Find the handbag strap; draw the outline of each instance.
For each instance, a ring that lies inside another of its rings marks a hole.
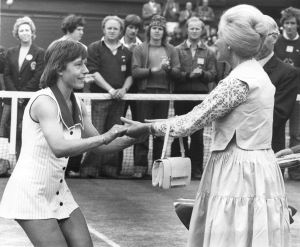
[[[179,137],[180,149],[181,157],[185,157],[185,151],[184,147],[183,138],[181,137]]]
[[[167,158],[166,157],[166,153],[167,149],[168,141],[170,130],[170,124],[167,124],[166,132],[165,134],[163,147],[162,152],[161,159]],[[179,137],[180,148],[181,156],[181,157],[185,157],[185,151],[183,142],[183,138],[181,137]]]

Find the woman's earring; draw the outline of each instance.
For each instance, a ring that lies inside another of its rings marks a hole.
[[[231,50],[231,47],[229,45],[228,48],[227,46],[228,50]]]

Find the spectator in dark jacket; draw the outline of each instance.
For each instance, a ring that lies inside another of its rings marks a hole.
[[[121,124],[120,117],[124,114],[125,101],[121,100],[128,91],[132,85],[131,66],[131,52],[119,41],[124,30],[124,25],[123,20],[116,16],[106,16],[102,22],[102,27],[104,36],[99,40],[94,42],[88,46],[87,66],[90,72],[94,74],[95,82],[91,84],[90,89],[92,93],[108,93],[112,96],[110,100],[100,101],[92,100],[92,122],[99,132],[103,133],[110,129],[115,124]],[[102,175],[112,177],[119,177],[122,166],[122,161],[118,152],[110,155],[98,155],[94,153],[88,153],[83,166],[83,176],[90,176],[97,177],[99,170]]]
[[[191,17],[187,22],[187,26],[188,38],[183,43],[176,47],[179,57],[181,68],[181,74],[180,79],[175,82],[174,93],[191,94],[205,94],[209,93],[209,83],[214,82],[216,78],[216,59],[212,50],[204,44],[204,43],[201,39],[201,35],[204,28],[204,23],[197,17]],[[185,148],[187,155],[191,158],[192,166],[192,177],[196,179],[200,179],[202,175],[203,159],[203,129],[200,129],[191,135],[191,141],[189,146],[187,137],[183,138]],[[187,113],[193,109],[197,105],[202,102],[196,101],[175,101],[174,103],[175,115],[182,115]],[[180,149],[178,139],[175,139],[173,143],[171,152],[172,156],[180,156]]]
[[[281,61],[274,53],[274,46],[279,36],[279,30],[277,25],[275,21],[269,16],[265,16],[266,22],[268,25],[269,30],[269,34],[266,39],[262,48],[257,56],[257,58],[269,76],[272,82],[276,88],[275,97],[274,111],[273,128],[272,147],[275,153],[285,148],[285,127],[286,123],[290,116],[293,108],[296,101],[297,93],[297,87],[300,79],[297,73],[297,70],[292,66]]]
[[[5,89],[9,91],[37,91],[39,88],[39,82],[44,66],[44,50],[32,43],[36,36],[36,29],[33,21],[29,17],[25,16],[16,20],[13,29],[13,36],[21,43],[15,47],[9,48],[6,55],[4,73],[4,77]],[[28,101],[23,99],[18,100],[17,145],[17,155],[20,148],[21,140],[21,130],[23,111]],[[10,99],[6,99],[3,111],[0,127],[2,131],[7,127],[10,114]],[[0,135],[8,136],[8,133],[1,132]]]

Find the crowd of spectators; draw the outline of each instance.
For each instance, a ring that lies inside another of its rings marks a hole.
[[[217,26],[218,19],[207,0],[202,0],[202,5],[194,6],[192,2],[187,2],[182,9],[176,0],[167,0],[164,6],[154,0],[150,0],[142,6],[141,16],[131,14],[122,19],[117,16],[106,16],[103,20],[101,25],[103,36],[90,44],[81,44],[88,50],[87,66],[92,77],[84,91],[94,93],[109,93],[112,99],[103,101],[91,100],[91,116],[93,124],[100,134],[106,132],[115,124],[120,124],[120,117],[125,116],[129,107],[134,120],[143,121],[147,119],[159,119],[168,117],[169,101],[139,101],[139,103],[132,101],[125,102],[122,99],[126,93],[161,94],[208,94],[218,82],[231,72],[228,64],[216,62],[216,52],[214,44],[218,39]],[[12,91],[36,91],[40,88],[39,82],[44,66],[43,62],[44,50],[32,44],[37,33],[33,22],[28,16],[17,19],[13,29],[14,36],[21,44],[6,51],[0,46],[0,75],[1,89]],[[109,155],[98,155],[90,151],[84,156],[70,157],[67,174],[71,176],[94,177],[103,176],[118,178],[121,172],[123,156],[122,152]],[[274,52],[283,61],[299,69],[300,65],[300,41],[298,32],[299,22],[298,18],[293,14],[296,9],[289,8],[282,12],[282,17],[280,21],[283,30],[274,44]],[[192,178],[201,179],[203,163],[203,131],[198,131],[184,140],[185,149],[192,162]],[[84,34],[85,21],[83,17],[71,14],[63,19],[61,27],[63,36],[51,42],[49,46],[58,40],[73,40],[79,42]],[[136,144],[134,148],[134,165],[133,178],[142,178],[149,174],[148,165],[149,139],[142,143]],[[290,121],[291,145],[300,144],[300,105],[296,103]],[[10,100],[5,100],[1,103],[0,136],[9,137]],[[190,111],[198,102],[183,101],[174,103],[175,114],[180,115]],[[21,99],[18,103],[18,129],[17,142],[19,148],[21,141],[21,120],[22,112],[27,102]],[[153,139],[153,159],[160,158],[163,141],[159,136]],[[176,139],[172,144],[171,155],[179,156],[179,146]],[[295,179],[300,179],[299,171],[291,171],[290,176]]]

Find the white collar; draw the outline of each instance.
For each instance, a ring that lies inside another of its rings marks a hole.
[[[113,51],[117,50],[121,45],[122,47],[122,44],[119,39],[118,42],[116,45],[112,45],[106,42],[103,36],[101,40],[102,41],[103,41],[108,48]]]
[[[120,43],[122,44],[127,48],[129,48],[130,45],[126,44],[125,41],[124,36],[120,39]],[[138,45],[142,43],[142,41],[137,37],[136,38],[136,42],[131,44]]]
[[[258,61],[261,65],[262,67],[265,66],[265,65],[271,58],[274,54],[273,50],[268,56],[262,59],[258,60]]]
[[[186,42],[187,47],[190,48],[191,48],[192,43],[191,43],[189,39],[187,39]],[[197,44],[197,48],[201,47],[202,43],[201,39]]]
[[[290,39],[287,35],[285,30],[283,30],[283,37],[288,40],[297,40],[299,37],[299,35],[298,32],[294,39]]]

